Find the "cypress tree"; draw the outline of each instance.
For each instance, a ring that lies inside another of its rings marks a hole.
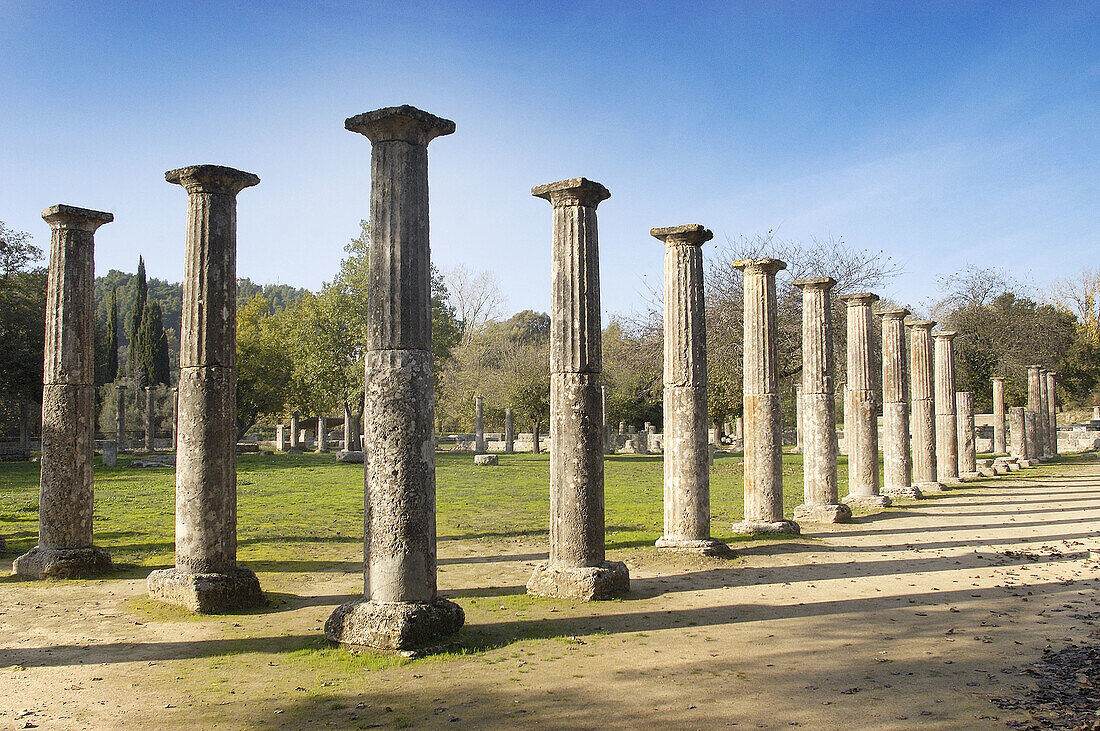
[[[107,354],[105,382],[113,382],[118,376],[118,334],[117,329],[118,309],[116,288],[111,288],[108,297],[108,308],[106,334],[107,332]]]
[[[139,351],[138,343],[139,337],[139,332],[144,320],[148,292],[145,267],[143,259],[140,255],[136,279],[136,283],[128,330],[129,342],[129,355],[128,362],[131,375],[138,375]]]
[[[152,325],[152,307],[146,307],[140,324],[131,343],[130,351],[132,363],[130,376],[138,389],[153,385],[150,377],[153,370]]]
[[[170,384],[170,369],[167,337],[163,326],[161,306],[156,302],[151,302],[147,310],[150,314],[149,340],[151,369],[148,375],[149,379],[149,385]]]

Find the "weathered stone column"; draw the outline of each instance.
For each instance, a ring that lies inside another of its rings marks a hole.
[[[1039,368],[1039,409],[1037,415],[1037,425],[1040,449],[1039,456],[1044,462],[1050,458],[1050,447],[1048,392],[1046,384],[1047,372],[1046,368]]]
[[[459,630],[465,619],[461,607],[437,595],[434,403],[431,345],[430,266],[427,145],[433,138],[454,133],[454,123],[406,105],[373,111],[345,120],[346,129],[366,135],[372,143],[371,166],[369,277],[372,284],[367,295],[367,333],[365,379],[365,570],[364,597],[339,606],[326,622],[325,635],[330,641],[389,649],[402,649],[432,643]]]
[[[318,415],[317,420],[317,427],[316,450],[319,453],[324,453],[328,451],[328,435],[327,418],[323,415]]]
[[[972,479],[980,476],[977,471],[976,460],[974,406],[973,392],[956,392],[956,414],[958,457],[958,469],[959,477],[965,479]]]
[[[475,454],[481,454],[486,452],[486,445],[484,433],[484,404],[482,396],[475,396]]]
[[[290,426],[290,447],[288,451],[289,454],[301,454],[300,442],[301,438],[300,425],[299,426],[300,414],[297,410],[291,413]]]
[[[343,429],[344,451],[352,451],[353,442],[352,416],[350,407],[345,403],[343,407],[344,415]]]
[[[845,395],[845,432],[848,450],[849,493],[844,499],[845,503],[865,508],[879,508],[890,504],[890,497],[880,494],[878,471],[878,437],[877,416],[878,395],[873,379],[872,357],[873,341],[873,326],[871,306],[880,298],[872,293],[851,293],[839,297],[847,303],[847,387]]]
[[[936,422],[934,392],[933,348],[931,330],[937,323],[927,320],[910,320],[906,323],[910,330],[910,378],[913,484],[923,493],[942,492],[943,487],[938,480],[936,453]]]
[[[732,264],[744,274],[743,296],[744,307],[743,326],[743,404],[745,423],[744,458],[744,521],[732,525],[735,531],[745,533],[799,533],[799,524],[783,518],[782,443],[782,423],[778,385],[777,343],[778,335],[775,278],[777,272],[786,268],[786,264],[778,259],[763,258],[736,261]]]
[[[795,396],[795,409],[796,413],[795,426],[795,436],[796,440],[795,449],[795,453],[803,453],[803,417],[802,390],[802,386],[797,386]]]
[[[178,425],[178,405],[179,389],[176,387],[171,389],[172,393],[171,431],[171,443],[173,452],[177,449]]]
[[[154,452],[154,408],[153,389],[150,387],[145,387],[145,402],[144,447],[146,452]]]
[[[94,232],[102,225],[113,221],[113,214],[59,204],[43,210],[42,217],[52,227],[46,303],[41,445],[39,520],[39,544],[13,562],[13,573],[32,578],[75,578],[98,575],[113,568],[109,554],[93,545],[93,501],[94,413],[93,346]]]
[[[1040,461],[1040,441],[1037,428],[1038,424],[1038,412],[1027,409],[1025,412],[1025,445],[1026,443],[1027,460],[1033,463]]]
[[[124,453],[126,450],[126,439],[125,435],[126,423],[125,413],[126,411],[126,402],[125,398],[126,388],[125,384],[119,384],[117,388],[116,425],[116,439],[119,453]]]
[[[287,443],[284,425],[281,423],[276,425],[275,440],[275,446],[276,450],[282,452],[286,450]]]
[[[508,454],[514,453],[515,434],[514,425],[514,416],[512,407],[505,408],[505,417],[504,452]]]
[[[743,441],[744,437],[743,421],[743,417],[739,416],[735,418],[734,427],[734,435],[737,440]]]
[[[804,503],[795,508],[794,519],[831,523],[850,522],[851,509],[839,501],[837,481],[837,439],[835,418],[832,305],[832,289],[836,283],[830,276],[796,280],[793,284],[802,290],[802,384],[799,391],[802,404],[799,428],[803,430],[802,443],[804,459]]]
[[[954,331],[937,331],[932,334],[935,347],[935,367],[934,371],[935,383],[936,437],[936,454],[937,474],[939,482],[945,485],[959,482],[958,467],[958,446],[953,347],[953,338],[958,334]]]
[[[923,494],[912,483],[912,465],[909,422],[909,406],[906,391],[907,358],[906,337],[904,321],[909,312],[906,308],[893,308],[881,311],[882,351],[883,437],[884,484],[881,493],[892,497],[921,498]]]
[[[217,165],[196,165],[166,172],[166,181],[183,186],[188,193],[187,224],[181,319],[179,445],[176,466],[175,568],[151,572],[147,581],[149,596],[200,613],[217,613],[261,604],[262,592],[254,572],[237,564],[236,417],[236,194],[260,182],[256,175]]]
[[[605,560],[604,468],[600,429],[601,313],[596,206],[611,195],[603,185],[581,177],[534,187],[531,194],[549,201],[553,208],[550,365],[551,385],[550,412],[550,560],[537,566],[527,585],[528,594],[587,600],[607,598],[629,592],[629,575],[625,563]]]
[[[1026,459],[1028,454],[1026,420],[1024,407],[1011,407],[1009,410],[1010,434],[1010,455],[1019,459]]]
[[[707,415],[707,362],[702,245],[714,236],[710,230],[698,224],[652,229],[650,234],[665,244],[664,269],[664,355],[663,359],[664,473],[663,487],[664,533],[656,542],[657,548],[713,555],[728,554],[728,546],[710,536],[711,523]]]
[[[1041,413],[1044,388],[1042,384],[1041,371],[1041,365],[1028,365],[1027,369],[1028,385],[1028,399],[1026,409],[1035,416],[1029,417],[1038,421],[1038,414]],[[1045,451],[1044,442],[1041,431],[1037,430],[1033,437],[1034,441],[1028,459],[1041,459]],[[1029,423],[1027,427],[1029,431],[1033,428]]]
[[[1058,457],[1057,432],[1057,396],[1055,380],[1056,371],[1047,371],[1046,383],[1047,403],[1049,424],[1048,439],[1048,454],[1052,457]]]
[[[1004,389],[1005,377],[992,377],[993,406],[993,453],[999,455],[1007,453],[1006,424]]]

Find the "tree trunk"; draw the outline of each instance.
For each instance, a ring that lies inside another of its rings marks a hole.
[[[540,453],[539,434],[540,424],[539,420],[532,420],[533,453],[536,454]]]

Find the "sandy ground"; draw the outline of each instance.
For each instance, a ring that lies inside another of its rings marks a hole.
[[[745,545],[734,560],[670,558],[644,547],[616,554],[631,565],[633,596],[627,600],[591,605],[527,600],[521,589],[544,547],[531,539],[440,542],[440,589],[467,609],[467,625],[494,646],[465,654],[378,665],[323,647],[320,628],[334,606],[360,590],[356,553],[333,557],[332,570],[260,575],[275,599],[271,608],[255,614],[195,619],[150,614],[140,579],[58,583],[25,582],[0,586],[0,728],[315,728],[538,726],[550,728],[726,727],[999,728],[1027,716],[999,710],[990,697],[1018,695],[1032,681],[1012,669],[1038,660],[1043,650],[1096,638],[1100,502],[1100,459],[1052,477],[986,483],[860,519],[855,525],[808,529],[806,539]]]

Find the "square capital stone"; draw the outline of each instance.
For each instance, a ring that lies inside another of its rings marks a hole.
[[[345,120],[345,129],[367,136],[374,144],[395,141],[401,141],[420,146],[425,146],[436,137],[449,135],[455,132],[456,126],[454,122],[434,115],[409,105],[402,105],[379,109],[350,117]]]
[[[804,278],[793,281],[793,285],[801,289],[812,289],[829,290],[837,284],[836,280],[829,276],[821,276],[823,277]]]
[[[958,335],[957,331],[951,330],[941,330],[932,333],[933,338],[941,340],[945,340],[949,342],[954,339]]]
[[[740,270],[745,274],[754,273],[771,274],[773,275],[779,271],[786,269],[787,264],[781,260],[774,258],[754,258],[733,261],[731,265]]]
[[[681,245],[686,244],[700,246],[713,238],[713,233],[700,224],[689,224],[671,227],[652,228],[650,232],[653,237],[662,241],[668,246]]]
[[[905,323],[906,327],[928,330],[929,331],[937,324],[936,321],[927,320],[915,318],[906,319]]]
[[[582,177],[578,177],[532,187],[531,191],[533,196],[548,200],[554,207],[571,206],[587,206],[594,207],[611,196],[607,188],[601,184]]]
[[[882,320],[902,320],[910,314],[910,312],[907,308],[901,307],[896,308],[889,308],[880,310],[875,313],[884,319]]]
[[[94,232],[100,226],[107,223],[113,222],[114,218],[113,214],[64,204],[57,204],[44,209],[41,216],[53,229],[76,229]]]
[[[164,176],[167,182],[180,185],[186,189],[188,193],[210,193],[235,195],[245,188],[257,185],[261,181],[255,174],[224,166],[209,164],[198,164],[167,171]]]
[[[868,306],[879,300],[878,295],[868,292],[859,292],[855,293],[840,294],[839,299],[846,302],[849,307]]]

